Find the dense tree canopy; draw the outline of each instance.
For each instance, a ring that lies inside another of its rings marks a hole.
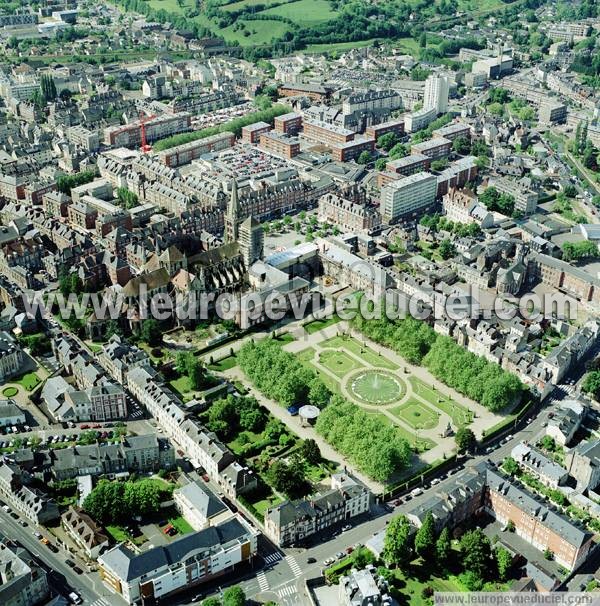
[[[327,405],[331,395],[329,391],[315,372],[301,364],[294,355],[283,350],[280,343],[271,339],[265,339],[257,343],[248,342],[241,348],[237,356],[240,367],[262,393],[286,406],[295,405],[300,406],[309,403],[322,408]]]
[[[357,406],[334,395],[330,404],[321,413],[317,421],[316,430],[337,450],[349,459],[360,469],[375,480],[386,481],[395,472],[400,470],[409,464],[411,452],[408,442],[402,438],[394,427],[382,423],[377,419],[363,411]]]
[[[387,526],[384,541],[383,560],[389,565],[398,566],[409,563],[412,553],[412,546],[411,527],[408,518],[404,515],[399,515],[391,520]]]

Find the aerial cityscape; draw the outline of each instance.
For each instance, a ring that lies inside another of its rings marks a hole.
[[[433,606],[504,603],[489,596],[529,596],[528,602],[588,606],[600,587],[600,0],[0,0],[0,606],[339,606]]]

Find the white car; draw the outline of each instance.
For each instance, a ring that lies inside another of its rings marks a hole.
[[[432,487],[433,486],[438,484],[442,481],[438,478],[434,478],[431,482]]]

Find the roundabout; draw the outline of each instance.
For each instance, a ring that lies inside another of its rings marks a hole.
[[[362,370],[349,378],[347,386],[350,393],[358,400],[368,404],[377,405],[386,405],[400,400],[406,392],[406,387],[404,383],[390,372],[378,369]]]

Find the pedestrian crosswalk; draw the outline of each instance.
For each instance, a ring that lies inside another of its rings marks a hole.
[[[285,558],[286,563],[287,562],[291,569],[294,575],[294,577],[299,577],[302,573],[302,571],[300,567],[294,557],[290,555]]]
[[[107,599],[103,598],[99,598],[92,603],[91,606],[110,606],[109,600],[108,602]]]
[[[268,590],[269,586],[269,584],[265,574],[262,570],[261,572],[258,573],[256,577],[259,585],[260,591],[264,591]]]
[[[130,417],[134,419],[143,416],[143,413],[141,409],[136,409],[135,411],[130,414]]]
[[[289,585],[282,588],[277,591],[277,595],[281,598],[283,598],[287,596],[291,596],[297,593],[297,591],[295,587],[291,585]]]
[[[271,564],[276,562],[282,559],[283,556],[280,553],[274,552],[264,556],[263,557],[263,558],[266,564]]]

